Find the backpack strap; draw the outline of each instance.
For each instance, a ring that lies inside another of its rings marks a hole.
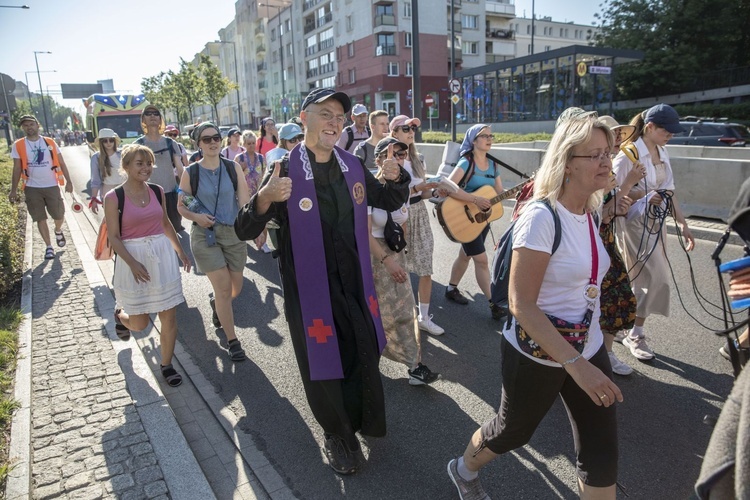
[[[160,206],[164,205],[163,204],[162,197],[162,192],[159,186],[155,184],[151,183],[147,183],[147,185],[151,188],[159,202]]]
[[[552,207],[547,199],[544,199],[539,202],[546,206],[551,213],[553,217],[554,225],[554,236],[552,250],[550,255],[554,255],[554,254],[559,247],[561,240],[562,233],[561,226],[561,222],[559,216],[556,211]]]
[[[475,163],[474,162],[473,155],[470,151],[465,157],[469,160],[469,166],[467,170],[457,185],[462,189],[464,189],[470,180],[474,172]]]
[[[115,188],[115,193],[117,198],[118,206],[119,220],[119,224],[120,234],[122,234],[122,221],[124,206],[125,199],[124,188],[121,186]]]
[[[354,132],[352,126],[350,126],[346,127],[348,137],[345,149],[347,152],[353,143],[354,139]]]
[[[192,196],[197,196],[199,181],[199,168],[197,162],[186,167],[189,175]],[[231,180],[235,192],[237,191],[238,183],[238,179],[236,171],[234,167],[234,162],[223,157],[219,157],[221,162],[225,168]]]
[[[238,180],[234,161],[221,157],[220,159],[226,169],[229,176],[232,182],[233,187],[236,194],[238,184]],[[194,196],[197,193],[193,193]]]

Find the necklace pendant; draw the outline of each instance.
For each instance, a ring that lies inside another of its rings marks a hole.
[[[599,287],[593,284],[588,284],[584,289],[584,297],[587,301],[591,302],[595,300],[599,296],[600,292]]]

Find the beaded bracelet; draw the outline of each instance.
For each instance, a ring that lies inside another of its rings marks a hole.
[[[567,365],[575,363],[576,361],[582,357],[582,354],[578,354],[578,355],[560,364],[563,366],[563,367]]]

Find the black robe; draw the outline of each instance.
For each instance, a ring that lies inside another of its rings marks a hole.
[[[383,389],[379,369],[379,355],[375,329],[364,294],[357,251],[366,252],[363,261],[369,263],[369,248],[357,249],[354,231],[354,210],[346,181],[334,156],[326,163],[316,163],[314,153],[307,150],[312,167],[321,222],[332,309],[344,374],[343,380],[311,381],[310,376],[304,328],[299,300],[286,203],[273,203],[265,215],[257,215],[255,208],[257,193],[239,212],[235,227],[238,237],[243,240],[251,240],[260,235],[268,222],[277,251],[285,304],[285,313],[308,402],[316,419],[326,433],[341,436],[353,450],[358,448],[356,432],[371,436],[384,436],[386,431]],[[362,165],[360,159],[340,151],[354,160],[346,160],[349,166],[358,165],[364,170],[368,205],[388,211],[396,210],[406,202],[409,192],[409,174],[402,168],[400,181],[382,184]],[[261,183],[261,187],[267,183],[274,167],[271,163]],[[282,176],[288,176],[288,155],[282,162]]]

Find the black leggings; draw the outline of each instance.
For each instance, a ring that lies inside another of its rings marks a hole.
[[[482,442],[476,453],[485,447],[498,455],[525,445],[529,441],[537,427],[551,407],[559,394],[564,402],[572,427],[577,458],[576,465],[578,476],[584,484],[596,487],[607,487],[615,484],[617,476],[618,447],[615,404],[608,407],[597,406],[591,399],[562,368],[543,365],[532,360],[519,352],[503,338],[502,343],[502,397],[498,415],[481,427]],[[611,379],[612,375],[611,367],[605,347],[603,346],[589,361]]]

